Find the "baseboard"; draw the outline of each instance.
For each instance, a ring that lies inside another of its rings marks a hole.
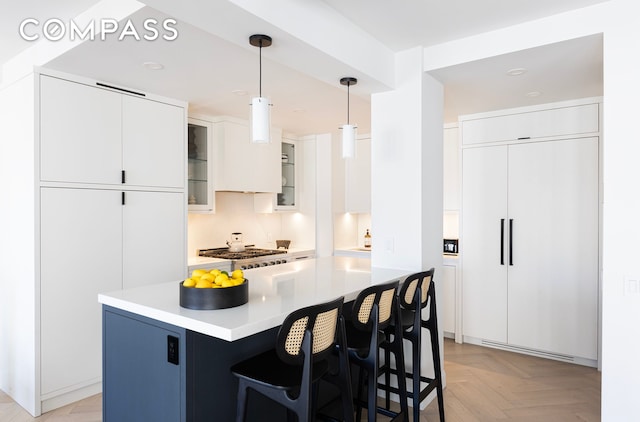
[[[488,340],[465,336],[463,336],[463,342],[476,345],[489,347],[502,350],[555,360],[591,367],[597,368],[597,360],[587,359],[579,357],[527,348]]]
[[[67,405],[102,392],[102,382],[99,382],[92,384],[45,399],[43,398],[41,402],[41,411],[44,413]]]

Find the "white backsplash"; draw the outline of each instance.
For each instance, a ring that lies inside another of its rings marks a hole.
[[[368,213],[357,214],[359,213],[343,213],[334,215],[334,245],[335,249],[350,249],[356,247],[364,247],[364,236],[367,229],[371,230],[371,215]],[[372,248],[375,244],[375,234],[371,232],[372,240]]]
[[[315,249],[315,217],[295,212],[267,213],[255,213],[253,193],[225,192],[216,192],[216,214],[202,214],[188,213],[188,257],[194,257],[198,249],[217,247],[224,247],[232,232],[242,232],[244,244],[254,244],[258,247],[276,248],[275,240],[280,239],[291,239],[290,249]]]

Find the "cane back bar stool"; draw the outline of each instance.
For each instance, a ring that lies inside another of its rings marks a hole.
[[[402,337],[412,343],[412,371],[405,373],[406,377],[411,379],[412,388],[408,395],[412,400],[413,412],[413,420],[417,422],[420,418],[420,404],[435,388],[437,395],[440,421],[445,422],[441,369],[436,307],[435,286],[433,282],[434,268],[408,276],[402,285],[398,297],[400,305],[400,319],[402,327]],[[434,378],[428,378],[420,374],[421,362],[421,354],[422,328],[429,330],[434,372]],[[390,374],[398,374],[402,372],[395,368],[391,368],[389,364],[390,351],[385,347],[385,364],[381,369],[385,376],[385,385],[379,386],[386,391],[385,404],[389,408],[390,392],[398,393],[398,389],[390,386]],[[422,310],[429,304],[429,314],[426,320],[422,320]],[[393,323],[387,329],[387,334],[394,336]],[[426,383],[425,387],[421,389],[421,383]]]
[[[252,389],[287,408],[288,416],[295,415],[300,422],[310,421],[314,420],[317,389],[319,382],[325,374],[329,373],[329,359],[337,348],[341,361],[339,367],[348,369],[342,311],[344,298],[341,297],[333,301],[297,310],[289,314],[281,326],[277,335],[275,348],[234,365],[231,370],[238,379],[238,389],[236,421],[244,421],[246,413],[248,389]],[[350,376],[348,371],[343,371],[339,386],[343,394],[344,421],[353,421],[353,411]]]
[[[353,305],[351,314],[347,320],[346,327],[347,347],[349,354],[349,361],[359,367],[358,392],[356,396],[356,420],[360,421],[363,404],[361,397],[361,392],[363,384],[363,375],[367,376],[367,417],[369,422],[376,422],[377,412],[392,417],[392,420],[408,420],[408,411],[405,379],[401,377],[399,389],[401,409],[399,413],[377,406],[377,392],[379,360],[379,351],[382,344],[389,341],[388,337],[383,330],[389,326],[393,319],[399,316],[399,307],[396,296],[398,281],[389,283],[369,287],[360,292]],[[389,353],[393,353],[399,368],[404,368],[404,362],[402,344],[401,324],[397,323],[398,331],[395,337],[396,341],[388,344]]]

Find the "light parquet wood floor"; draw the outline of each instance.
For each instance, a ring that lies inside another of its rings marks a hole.
[[[600,421],[600,374],[596,369],[467,344],[459,345],[447,339],[445,343],[445,371],[447,375],[447,387],[445,391],[445,409],[447,422],[467,422],[502,421],[534,422]],[[11,400],[7,395],[0,391],[0,422],[92,422],[101,421],[102,397],[97,395],[34,418]],[[438,421],[438,410],[435,400],[421,414],[420,422]]]

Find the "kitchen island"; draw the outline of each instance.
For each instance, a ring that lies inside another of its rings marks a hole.
[[[164,420],[171,421],[234,420],[237,382],[228,369],[235,363],[273,347],[278,328],[288,314],[297,309],[344,296],[346,301],[352,300],[367,286],[402,279],[412,272],[407,270],[371,267],[370,260],[346,257],[329,257],[292,262],[275,266],[246,270],[245,276],[249,281],[249,303],[233,308],[207,311],[190,310],[179,306],[179,281],[98,295],[103,307],[103,421]],[[275,412],[282,411],[256,396],[252,398],[248,420],[264,420],[264,411]]]

